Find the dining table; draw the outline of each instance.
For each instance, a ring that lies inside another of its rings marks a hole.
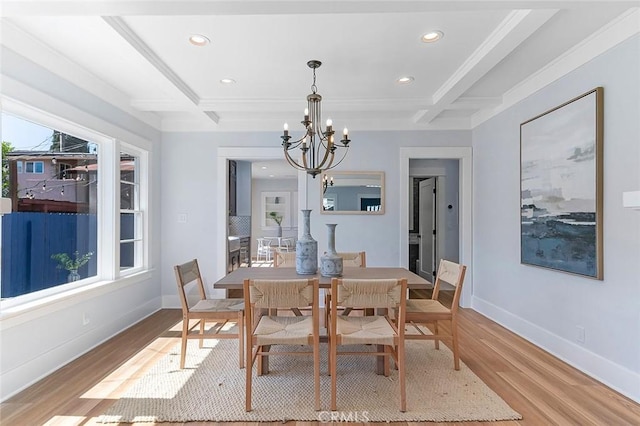
[[[251,267],[249,268],[241,267],[224,276],[213,284],[213,289],[225,289],[234,294],[233,297],[242,297],[242,293],[237,293],[238,290],[242,291],[243,285],[245,279],[299,279],[318,278],[320,289],[331,289],[331,277],[325,277],[320,274],[319,271],[315,274],[298,274],[295,268]],[[398,279],[407,278],[407,289],[418,289],[422,290],[432,288],[432,283],[405,268],[399,267],[344,267],[342,276],[339,278],[352,279]]]
[[[243,298],[243,287],[245,279],[264,279],[268,280],[289,279],[301,279],[318,278],[320,289],[330,289],[332,277],[322,276],[319,271],[315,274],[298,274],[295,268],[251,267],[241,267],[231,272],[214,283],[213,289],[227,289],[227,297]],[[344,267],[341,278],[348,279],[407,279],[407,288],[419,290],[431,289],[433,285],[427,280],[405,268],[399,267]],[[384,370],[383,363],[383,356],[378,358],[376,369],[378,374],[383,374]],[[268,374],[268,359],[264,359],[261,374]],[[322,336],[322,340],[326,341],[326,336]]]

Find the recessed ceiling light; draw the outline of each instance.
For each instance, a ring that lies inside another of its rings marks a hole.
[[[194,45],[197,46],[204,46],[210,43],[210,39],[207,37],[203,35],[199,34],[194,34],[189,37],[189,42]]]
[[[268,176],[271,178],[272,178],[275,176],[272,174]]]
[[[235,80],[228,78],[224,78],[219,81],[223,84],[231,84],[235,83]]]
[[[261,168],[262,170],[266,170],[268,168],[266,166],[262,166]]]
[[[397,81],[398,84],[408,84],[414,81],[414,77],[410,76],[405,76],[398,78]]]
[[[421,40],[426,43],[430,43],[435,42],[443,38],[444,35],[442,31],[436,30],[437,31],[432,31],[428,32],[421,37]]]

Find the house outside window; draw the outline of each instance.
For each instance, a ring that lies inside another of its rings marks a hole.
[[[17,161],[16,164],[17,169],[17,173],[19,174],[23,173],[23,162],[21,161]]]

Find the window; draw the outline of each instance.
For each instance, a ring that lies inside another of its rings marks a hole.
[[[120,154],[120,270],[125,271],[129,269],[140,267],[143,265],[143,237],[144,233],[143,220],[143,212],[141,208],[140,165],[140,158],[122,151]]]
[[[19,305],[58,293],[83,287],[101,280],[107,283],[122,276],[141,271],[147,264],[148,151],[35,110],[25,111],[34,120],[30,121],[5,112],[1,113],[5,157],[9,172],[3,175],[3,192],[7,183],[7,196],[17,198],[17,211],[0,217],[0,308]],[[120,233],[115,233],[104,224],[118,224]],[[112,198],[107,194],[119,194],[119,199]],[[47,122],[48,126],[38,125],[37,121]],[[98,193],[105,194],[98,200]],[[58,124],[64,129],[55,129]]]
[[[26,162],[25,163],[25,167],[26,173],[31,173],[40,174],[44,173],[44,163],[41,161],[28,161]]]
[[[10,146],[6,156],[9,163],[14,162],[17,175],[16,179],[8,179],[8,196],[17,200],[16,211],[1,217],[0,297],[4,300],[43,291],[51,292],[55,288],[97,276],[98,242],[98,192],[97,153],[89,153],[87,140],[62,133],[55,129],[2,113],[3,138]],[[60,180],[59,171],[78,169],[78,179]],[[57,142],[66,137],[82,142],[68,149]],[[55,158],[65,157],[64,166]]]

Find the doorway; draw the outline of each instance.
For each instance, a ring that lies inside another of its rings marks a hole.
[[[413,203],[412,176],[441,176],[440,172],[422,171],[413,171],[410,165],[414,160],[453,159],[458,163],[457,184],[447,182],[447,192],[455,190],[454,202],[450,202],[447,198],[444,204],[445,214],[440,214],[440,217],[457,223],[458,233],[455,237],[449,233],[448,241],[455,245],[457,252],[458,262],[466,265],[469,271],[473,271],[472,240],[472,147],[400,147],[400,201],[399,205],[400,219],[400,228],[399,237],[400,243],[399,264],[406,267],[409,263],[410,255],[410,242],[417,244],[414,239],[419,230],[412,228],[414,213],[417,208]],[[460,303],[462,307],[470,307],[473,288],[473,273],[468,273],[465,280]],[[445,243],[441,257],[450,257],[445,251],[452,247]],[[448,224],[446,220],[444,227],[438,224],[439,228],[449,232]]]

